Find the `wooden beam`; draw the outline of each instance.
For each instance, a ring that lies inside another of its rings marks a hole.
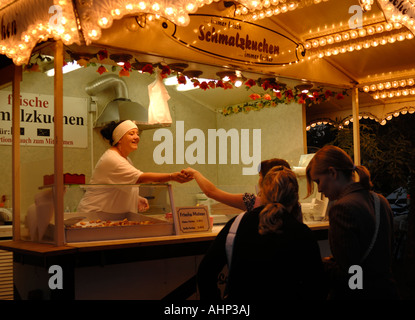
[[[20,83],[22,80],[22,67],[13,65],[10,73],[12,78],[12,150],[12,197],[13,219],[13,240],[16,241],[20,240],[20,228],[21,206],[21,196],[20,192],[21,180],[20,155]]]
[[[356,86],[352,91],[352,102],[353,114],[352,112],[353,118],[353,135],[354,157],[354,161],[355,165],[360,165],[361,163],[360,150],[360,136],[359,115],[359,108],[358,89]]]
[[[64,202],[63,165],[63,60],[64,56],[63,49],[63,44],[61,40],[55,42],[54,66],[55,70],[54,81],[54,178],[54,182],[55,226],[55,245],[60,246],[64,245],[64,226],[63,222]]]

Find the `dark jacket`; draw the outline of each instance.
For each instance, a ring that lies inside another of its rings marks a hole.
[[[360,183],[353,183],[346,188],[339,198],[329,210],[329,238],[330,248],[334,259],[327,267],[330,274],[332,286],[330,297],[334,299],[361,299],[366,298],[371,299],[392,298],[397,297],[396,287],[394,283],[391,268],[391,256],[393,240],[393,216],[388,202],[382,195],[378,195],[380,199],[380,223],[377,238],[372,250],[364,261],[360,261],[370,244],[375,231],[375,216],[374,201],[369,190],[364,189]],[[350,289],[349,280],[355,272],[349,274],[349,269],[353,264],[362,267],[363,277],[363,289]]]
[[[236,235],[231,266],[228,278],[228,294],[227,299],[232,300],[302,299],[324,299],[326,295],[326,289],[323,276],[324,272],[318,244],[309,228],[304,224],[299,222],[290,214],[284,215],[282,228],[280,233],[262,235],[258,234],[259,214],[263,207],[259,207],[250,212],[246,213],[241,221]],[[218,285],[218,276],[227,263],[225,248],[226,237],[234,218],[226,224],[217,237],[200,264],[197,276],[199,291],[201,299],[221,299]]]

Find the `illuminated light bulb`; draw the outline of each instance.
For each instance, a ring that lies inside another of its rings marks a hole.
[[[410,92],[406,89],[405,88],[402,92],[403,97],[404,96],[407,96],[409,93]]]
[[[395,36],[391,36],[388,38],[388,42],[391,43],[397,42],[396,41],[396,37]]]
[[[321,38],[319,42],[320,46],[325,46],[327,42],[326,43],[326,39],[322,38],[322,40]]]
[[[333,44],[334,42],[334,38],[332,36],[328,36],[326,40],[327,44]]]
[[[312,46],[315,48],[319,46],[319,44],[318,40],[313,40],[312,42]]]
[[[379,95],[378,94],[374,94],[376,95],[373,95],[373,97],[375,100],[379,99]]]
[[[392,115],[388,115],[386,118],[388,121],[392,119],[393,116]]]
[[[170,16],[174,14],[174,9],[172,7],[168,7],[163,11],[167,14],[166,15]]]
[[[350,37],[349,33],[346,32],[342,34],[342,38],[345,42],[346,41],[350,39]]]
[[[338,55],[339,54],[339,50],[336,48],[332,50],[332,54],[334,55]]]
[[[396,91],[395,96],[397,97],[401,96],[401,91],[397,90],[399,91]]]
[[[307,49],[311,49],[311,43],[309,42],[307,42],[304,44],[304,48]]]
[[[376,32],[380,33],[384,31],[384,29],[383,25],[380,24],[376,26]]]
[[[361,28],[358,32],[360,37],[362,37],[366,36],[366,30],[362,28],[362,30]]]
[[[188,15],[186,14],[180,14],[177,18],[178,23],[181,25],[185,26],[189,23],[190,19]]]
[[[406,39],[410,40],[414,38],[414,35],[412,33],[408,33],[406,36]]]
[[[371,42],[371,46],[376,47],[380,44],[379,43],[377,39],[375,39]]]
[[[393,29],[393,25],[390,23],[386,23],[384,27],[386,31],[391,31]]]
[[[354,30],[350,32],[350,36],[353,40],[354,39],[358,37],[358,32]]]
[[[364,86],[363,88],[364,92],[369,92],[370,88],[369,86]]]
[[[410,92],[411,95],[415,95],[415,89],[411,89]]]
[[[373,83],[370,87],[371,92],[372,91],[375,91],[377,88],[378,87],[374,84]]]
[[[331,52],[332,51],[329,50],[325,51],[325,56],[329,57],[330,55],[331,57]]]
[[[340,42],[342,39],[341,35],[340,34],[336,34],[334,37],[334,39],[336,42]]]
[[[405,35],[399,34],[401,35],[398,35],[397,39],[398,41],[402,41],[405,40],[406,36],[405,38]]]
[[[385,119],[384,120],[383,119],[381,123],[379,124],[384,125],[388,122],[385,120]]]
[[[394,94],[393,92],[388,92],[388,96],[389,98],[393,98]]]
[[[374,34],[375,33],[375,29],[372,27],[368,27],[367,30],[367,34],[370,35]]]
[[[121,13],[120,9],[115,9],[111,11],[111,14],[114,16],[120,16],[121,14]]]
[[[412,79],[407,79],[407,85],[410,86],[414,85],[414,80]]]
[[[324,53],[320,52],[318,55],[319,58],[323,58],[324,57]]]
[[[405,80],[401,80],[399,83],[399,84],[401,87],[405,87],[406,85],[406,81]]]
[[[99,25],[102,27],[106,27],[108,25],[109,21],[107,17],[101,17],[103,18],[99,19],[98,24]]]
[[[398,81],[393,81],[392,84],[393,87],[396,88],[399,86],[399,85]]]
[[[340,53],[346,53],[347,51],[347,47],[344,47],[340,48]]]
[[[359,43],[355,45],[355,49],[357,50],[361,50],[362,49],[362,45]]]
[[[347,51],[349,52],[353,52],[354,51],[354,47],[355,46],[352,45],[348,46]]]
[[[152,10],[158,12],[160,9],[160,5],[158,3],[154,3],[152,6]]]
[[[383,83],[379,83],[378,85],[377,83],[377,89],[379,90],[383,90],[384,86]]]
[[[367,49],[368,48],[370,48],[370,42],[366,41],[365,43],[364,41],[363,47]]]
[[[379,96],[383,99],[386,98],[387,94],[386,96],[386,93],[383,93]]]

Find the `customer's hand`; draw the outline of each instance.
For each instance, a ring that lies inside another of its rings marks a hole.
[[[182,172],[174,172],[176,173],[172,173],[172,177],[173,181],[175,181],[181,183],[189,182],[190,181],[194,178],[186,173]]]
[[[187,168],[182,170],[181,173],[182,173],[190,177],[194,178],[194,176],[197,172],[198,174],[198,171],[190,167]]]

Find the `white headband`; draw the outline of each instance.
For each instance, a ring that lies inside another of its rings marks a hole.
[[[129,131],[133,129],[138,129],[138,128],[136,124],[130,120],[125,120],[116,127],[113,132],[112,136],[114,143],[113,141],[113,145],[114,145],[119,142],[120,139]]]

